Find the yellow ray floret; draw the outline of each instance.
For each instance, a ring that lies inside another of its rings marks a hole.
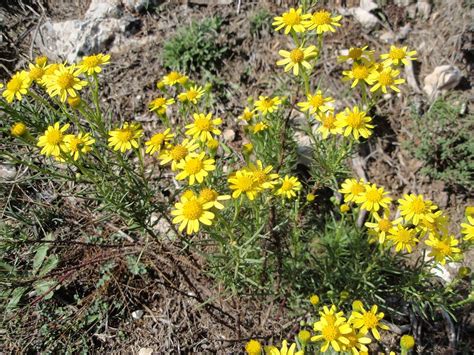
[[[125,122],[122,127],[114,130],[109,131],[109,140],[108,146],[113,148],[113,150],[118,151],[120,150],[122,153],[133,148],[138,148],[139,144],[139,139],[142,135],[143,131],[138,123],[131,123]]]
[[[199,231],[200,223],[207,225],[211,225],[215,215],[208,210],[214,206],[214,202],[208,202],[206,203],[195,197],[189,198],[185,196],[182,196],[179,202],[175,204],[175,209],[171,211],[171,215],[175,217],[171,221],[175,224],[180,224],[178,229],[181,233],[186,227],[186,233],[189,235],[193,233],[197,233]]]
[[[285,66],[284,70],[287,72],[293,69],[293,74],[297,76],[304,68],[310,71],[312,67],[309,61],[317,56],[317,50],[315,46],[310,46],[305,48],[301,47],[296,48],[290,51],[282,50],[279,51],[279,55],[285,58],[277,61],[277,65],[281,66]]]
[[[189,154],[177,164],[177,168],[182,171],[176,176],[177,180],[189,179],[189,185],[193,185],[197,181],[198,183],[202,183],[205,177],[208,176],[208,172],[216,169],[214,159],[206,159],[205,152],[198,153],[200,154],[194,153]]]

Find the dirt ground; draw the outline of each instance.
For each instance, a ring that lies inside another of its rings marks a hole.
[[[122,324],[116,316],[93,336],[98,349],[138,353],[141,348],[151,348],[159,354],[172,347],[177,353],[200,352],[236,353],[241,351],[245,340],[257,335],[267,339],[271,336],[287,337],[294,332],[284,300],[254,296],[234,297],[226,294],[201,271],[202,260],[194,255],[181,255],[171,246],[166,250],[155,249],[164,247],[152,244],[144,253],[144,261],[157,274],[147,279],[131,278],[124,272],[106,288],[109,298],[118,295],[127,306]],[[249,18],[262,7],[275,15],[295,2],[279,0],[278,5],[269,1],[242,1],[237,12],[237,1],[230,5],[200,5],[185,0],[164,2],[155,10],[140,14],[141,28],[135,35],[136,43],[112,50],[112,63],[105,72],[103,81],[106,100],[113,117],[134,117],[146,123],[153,120],[146,106],[154,94],[156,81],[166,73],[161,56],[163,44],[176,30],[194,19],[201,19],[217,14],[224,19],[224,29],[218,38],[235,50],[224,60],[217,75],[219,79],[219,110],[228,128],[238,131],[237,118],[249,96],[270,95],[277,83],[275,74],[280,71],[275,65],[283,36],[274,34],[270,27],[256,34],[250,34]],[[326,89],[336,97],[345,84],[340,82],[342,67],[334,63],[341,49],[368,44],[379,53],[390,46],[380,41],[380,35],[390,28],[397,34],[408,22],[412,28],[403,44],[418,50],[419,65],[414,68],[419,87],[423,86],[422,79],[438,65],[454,64],[464,73],[464,80],[456,92],[472,113],[473,106],[472,36],[473,31],[471,14],[459,6],[457,1],[435,2],[429,19],[409,18],[407,7],[392,5],[381,7],[387,21],[369,34],[352,18],[344,16],[342,28],[334,35],[328,37],[323,56],[331,59],[317,67],[315,78],[329,84]],[[409,95],[386,99],[380,106],[382,113],[375,138],[361,148],[358,168],[362,168],[370,181],[384,186],[398,196],[408,192],[422,193],[436,202],[452,216],[453,223],[460,224],[466,205],[474,205],[473,196],[466,190],[453,188],[440,181],[434,181],[417,174],[423,163],[411,157],[399,144],[407,137],[404,129],[411,118],[410,108],[417,103],[424,111],[430,104],[424,95],[408,87]],[[0,75],[2,79],[31,57],[38,54],[32,42],[37,26],[47,17],[60,20],[82,17],[90,1],[72,0],[68,1],[48,0],[38,3],[33,0],[0,5],[0,14],[9,30],[0,45]],[[109,258],[117,255],[113,248],[106,252],[83,246],[79,246],[65,256],[70,260],[92,261],[85,270],[93,280],[98,277],[92,260]],[[436,353],[448,353],[448,343],[443,337],[446,331],[442,325],[437,331],[443,333],[434,339],[428,334],[433,329],[426,324],[420,332],[424,336],[422,344]],[[66,219],[75,220],[75,212],[80,213],[80,205],[71,205]],[[95,223],[94,216],[83,216],[83,221],[93,228]],[[76,287],[79,275],[74,275],[65,290]],[[357,98],[341,98],[340,105],[353,104]],[[394,339],[386,338],[384,351],[394,345]],[[134,319],[132,312],[143,309],[143,315]],[[461,330],[464,334],[474,329],[468,325]],[[466,317],[463,323],[473,322]]]

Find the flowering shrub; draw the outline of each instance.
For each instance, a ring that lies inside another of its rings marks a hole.
[[[170,72],[157,82],[156,97],[148,105],[160,123],[156,130],[146,130],[135,120],[119,122],[106,116],[100,100],[100,75],[111,59],[109,55],[100,54],[84,57],[78,64],[52,63],[45,57],[39,57],[26,69],[14,74],[3,89],[0,103],[4,144],[3,157],[12,163],[25,166],[44,177],[59,182],[71,182],[81,186],[81,196],[91,200],[102,210],[115,214],[139,231],[144,238],[152,237],[163,243],[180,243],[206,256],[208,273],[233,293],[265,292],[283,296],[298,305],[309,293],[318,292],[310,298],[319,316],[305,321],[293,344],[283,340],[280,348],[271,345],[264,347],[254,338],[244,346],[248,354],[297,354],[331,349],[336,352],[368,353],[367,345],[381,339],[380,332],[388,331],[383,311],[389,293],[409,303],[423,302],[448,309],[456,298],[451,289],[435,288],[436,297],[431,297],[425,289],[432,277],[432,269],[447,262],[459,261],[473,236],[473,220],[470,215],[462,227],[463,238],[450,231],[446,213],[422,195],[406,194],[397,198],[383,187],[370,182],[345,176],[345,159],[352,155],[360,142],[370,138],[377,123],[372,112],[382,95],[390,91],[398,93],[405,80],[400,77],[400,67],[415,59],[416,52],[393,45],[388,52],[377,57],[367,46],[351,48],[337,59],[346,67],[342,78],[362,101],[353,107],[338,107],[321,82],[315,87],[312,75],[320,60],[325,37],[341,26],[341,17],[324,10],[309,13],[298,7],[275,18],[273,25],[292,40],[290,48],[281,49],[276,65],[293,78],[295,87],[304,90],[284,96],[267,93],[251,99],[239,117],[245,136],[238,150],[221,139],[222,128],[232,117],[217,117],[209,99],[210,87],[194,81],[183,73]],[[313,152],[310,176],[298,173],[293,118],[296,113],[305,119],[301,129],[311,142]],[[160,234],[153,228],[163,220],[174,236]],[[325,189],[331,189],[334,195],[331,204],[317,196]],[[406,262],[410,253],[422,254],[413,267]],[[368,218],[361,228],[356,227],[357,217],[365,212]],[[413,339],[404,337],[402,349],[413,348]],[[348,306],[355,297],[365,300],[354,302],[349,313]],[[18,303],[27,289],[17,293]],[[317,210],[318,205],[329,210],[324,213]],[[327,304],[318,309],[320,298]],[[49,296],[55,287],[44,290]]]

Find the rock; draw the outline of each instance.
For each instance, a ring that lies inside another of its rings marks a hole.
[[[456,67],[452,65],[443,65],[435,68],[432,73],[425,77],[423,90],[430,99],[434,99],[438,93],[447,91],[453,89],[458,85],[462,78],[462,74],[460,70]]]
[[[154,349],[152,348],[140,348],[139,353],[138,351],[138,355],[152,355],[154,351]]]
[[[386,43],[392,44],[399,41],[404,41],[407,37],[412,28],[410,24],[409,23],[399,29],[398,33],[394,33],[393,31],[387,31],[383,32],[380,36],[380,40]]]
[[[17,169],[14,167],[16,166],[5,164],[0,164],[0,180],[9,181],[14,180],[17,174]]]
[[[378,18],[370,12],[362,8],[358,7],[355,7],[357,8],[350,9],[353,16],[362,26],[365,29],[370,31],[371,30],[375,28],[379,22]]]
[[[400,6],[406,7],[415,2],[415,0],[394,0],[395,5]]]
[[[382,42],[386,43],[391,44],[395,42],[395,33],[392,31],[386,31],[382,33],[379,38]]]
[[[412,4],[406,7],[407,17],[411,19],[415,19],[416,18],[417,10],[417,4]]]
[[[412,24],[408,23],[407,24],[400,28],[397,34],[396,35],[396,40],[398,41],[402,41],[406,39],[411,31],[412,30],[411,25]]]
[[[132,10],[136,12],[142,13],[150,10],[154,8],[164,1],[156,0],[123,0],[123,3],[127,8]]]
[[[417,3],[417,15],[423,19],[426,20],[429,18],[431,13],[432,7],[429,1],[423,0],[419,0]]]
[[[121,0],[92,0],[89,5],[89,7],[84,16],[84,19],[90,19],[111,18],[119,18],[123,15],[122,9]]]
[[[227,142],[231,142],[234,141],[236,134],[234,130],[230,129],[225,129],[222,134],[223,139]]]
[[[137,311],[133,311],[131,315],[134,320],[138,320],[142,318],[144,313],[144,311],[142,310],[135,310]]]
[[[379,6],[371,0],[360,0],[360,5],[358,6],[366,11],[370,11],[369,12],[378,8],[379,8]]]

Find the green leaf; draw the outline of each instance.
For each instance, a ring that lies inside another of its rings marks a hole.
[[[33,271],[32,269],[33,274],[37,274],[36,273],[42,265],[45,259],[47,252],[49,248],[49,245],[45,244],[46,245],[41,245],[37,250],[35,255],[33,259]]]
[[[43,276],[47,274],[53,270],[54,269],[55,269],[59,261],[59,259],[57,255],[51,255],[51,256],[47,258],[40,271],[39,272],[39,276]]]
[[[54,292],[54,288],[53,287],[58,283],[54,280],[39,280],[41,281],[37,281],[34,285],[34,288],[36,292],[37,296],[42,296],[46,293],[48,292],[48,294],[43,297],[44,301],[49,299],[53,296]],[[50,292],[47,291],[50,290]]]
[[[19,302],[24,293],[27,289],[26,287],[17,287],[19,288],[15,288],[11,294],[11,298],[6,307],[7,310],[11,310],[17,307],[17,305]]]

